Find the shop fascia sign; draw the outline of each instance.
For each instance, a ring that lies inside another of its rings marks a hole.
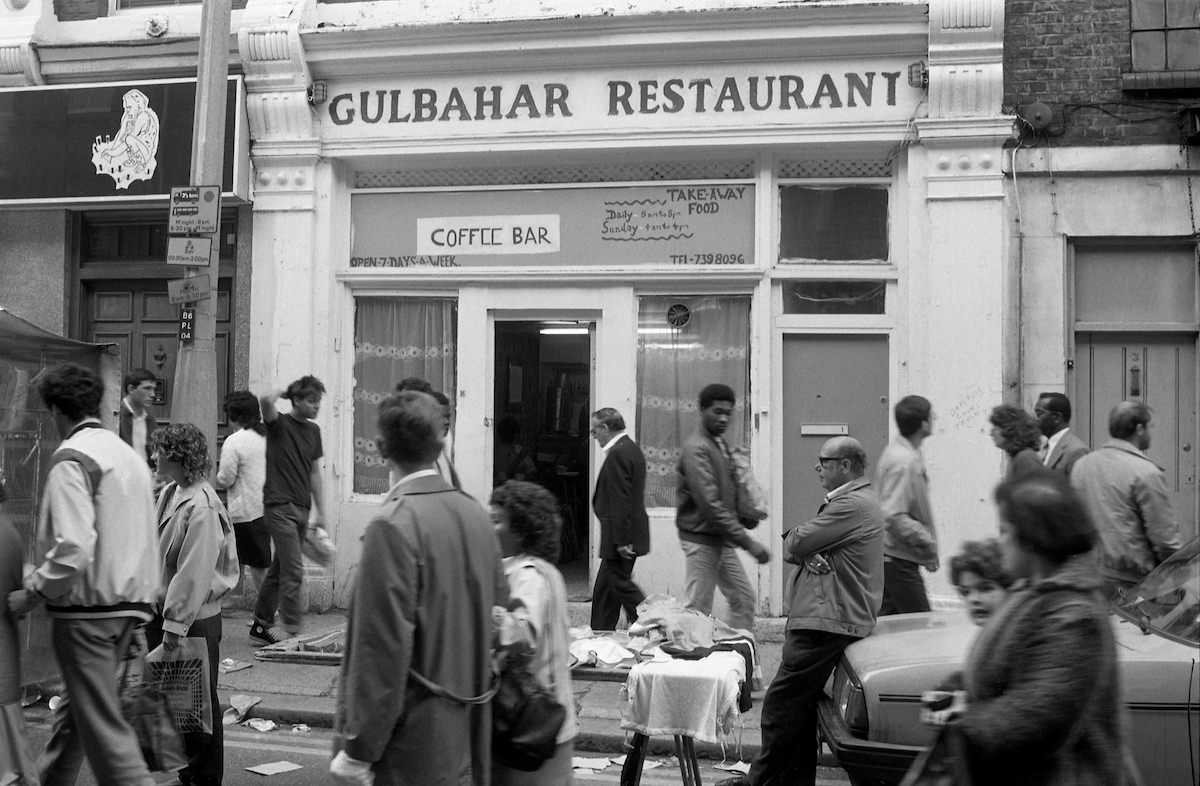
[[[324,133],[327,137],[436,136],[476,135],[498,131],[539,130],[547,132],[714,127],[788,126],[908,120],[924,92],[907,84],[907,61],[895,58],[810,64],[776,63],[630,72],[587,70],[567,74],[521,73],[481,75],[477,77],[349,80],[330,80],[329,99],[322,108]]]

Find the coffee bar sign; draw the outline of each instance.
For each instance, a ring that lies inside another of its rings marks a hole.
[[[719,67],[668,69],[631,73],[593,69],[550,75],[543,73],[488,74],[475,77],[430,78],[424,77],[328,81],[329,100],[322,106],[322,134],[329,139],[480,135],[516,131],[555,133],[607,130],[662,130],[704,127],[727,128],[904,122],[912,116],[925,91],[907,84],[908,61],[897,57],[872,60],[741,64]]]
[[[490,267],[503,266],[736,266],[753,264],[754,187],[747,184],[710,184],[496,191],[469,193],[365,193],[352,195],[353,238],[348,268]]]

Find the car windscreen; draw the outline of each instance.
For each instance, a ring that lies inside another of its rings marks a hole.
[[[1200,646],[1200,537],[1190,541],[1132,588],[1123,591],[1113,605],[1118,614],[1136,623],[1144,629],[1193,646]]]

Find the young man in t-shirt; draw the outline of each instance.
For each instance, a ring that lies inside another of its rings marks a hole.
[[[264,519],[274,545],[274,555],[258,595],[250,637],[255,643],[271,644],[300,634],[302,626],[300,594],[303,577],[302,543],[306,535],[311,508],[315,525],[323,522],[323,496],[319,460],[322,455],[321,429],[312,421],[318,413],[325,387],[315,376],[305,376],[290,384],[286,391],[275,391],[261,397],[260,402],[267,440],[265,485],[263,491]],[[281,414],[274,405],[281,396],[292,403],[291,411]],[[275,627],[276,611],[281,616],[281,626]]]

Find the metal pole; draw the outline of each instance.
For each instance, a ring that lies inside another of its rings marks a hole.
[[[198,57],[198,75],[195,105],[190,185],[223,185],[224,154],[231,6],[231,0],[203,0]],[[216,427],[218,414],[215,330],[219,272],[220,226],[212,236],[208,270],[189,267],[186,275],[208,274],[211,286],[211,297],[196,302],[194,341],[179,346],[173,387],[175,400],[171,409],[173,422],[192,422],[204,433],[215,465]]]

